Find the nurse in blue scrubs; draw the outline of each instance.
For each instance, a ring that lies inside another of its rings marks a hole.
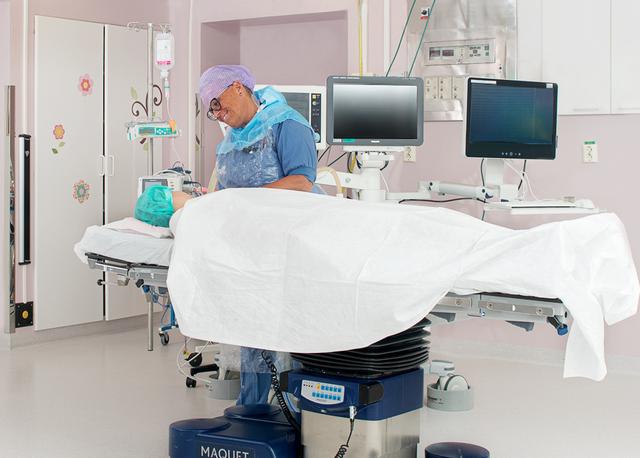
[[[223,122],[229,126],[223,141],[216,148],[217,191],[229,188],[264,187],[309,192],[322,192],[314,183],[316,178],[317,158],[314,133],[308,122],[296,111],[288,106],[282,94],[270,87],[254,91],[255,79],[245,66],[237,65],[219,65],[210,68],[203,73],[200,79],[200,95],[209,119]],[[261,355],[261,349],[241,348],[241,392],[238,401],[239,405],[266,403],[270,386],[270,372]],[[269,352],[274,361],[278,361],[277,355]]]

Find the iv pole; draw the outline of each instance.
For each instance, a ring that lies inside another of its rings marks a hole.
[[[147,122],[154,122],[154,97],[153,93],[154,83],[154,78],[153,71],[154,65],[154,31],[166,32],[170,32],[170,24],[159,24],[147,23],[131,22],[127,24],[128,28],[136,32],[143,30],[147,30],[147,99],[148,103]],[[154,175],[154,136],[147,137],[148,145],[147,175]]]

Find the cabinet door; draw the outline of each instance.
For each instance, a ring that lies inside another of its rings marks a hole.
[[[542,9],[542,80],[559,83],[559,114],[592,114],[609,113],[611,108],[610,86],[611,82],[610,73],[611,40],[610,29],[610,0],[543,0]]]
[[[32,148],[35,155],[35,217],[34,231],[35,329],[38,330],[103,320],[103,289],[95,283],[103,274],[90,269],[78,259],[73,250],[88,226],[102,224],[103,198],[102,158],[103,82],[103,25],[99,24],[36,16],[35,21],[35,53],[34,134]]]
[[[124,27],[106,25],[105,30],[105,152],[107,165],[105,183],[105,221],[110,222],[132,216],[137,198],[137,178],[147,174],[148,145],[137,140],[132,142],[128,141],[126,135],[125,122],[144,120],[152,107],[147,106],[146,98],[147,86],[147,32],[135,32]],[[132,284],[122,287],[109,284],[106,288],[105,316],[107,320],[117,319],[146,313],[146,305],[142,292]],[[161,141],[154,140],[154,169],[159,170],[162,166]],[[114,274],[106,274],[110,284],[116,281]],[[163,97],[158,88],[153,97]],[[153,107],[158,112],[162,107]],[[154,81],[159,81],[157,73]]]
[[[612,0],[611,8],[612,40],[612,113],[640,113],[640,92],[638,88],[638,76],[640,72],[640,36],[637,28],[640,23],[640,2],[631,2],[623,0]]]

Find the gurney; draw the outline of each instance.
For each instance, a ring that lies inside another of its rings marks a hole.
[[[117,231],[105,226],[91,226],[86,230],[82,239],[75,247],[75,251],[80,260],[85,263],[91,268],[115,275],[117,286],[126,286],[132,283],[144,293],[148,306],[148,350],[153,350],[154,327],[153,318],[154,304],[159,303],[158,297],[166,297],[167,301],[165,305],[169,318],[168,323],[160,326],[158,330],[161,342],[164,346],[169,342],[168,331],[178,327],[170,301],[166,281],[173,240],[168,238],[158,238],[147,235],[130,233]]]

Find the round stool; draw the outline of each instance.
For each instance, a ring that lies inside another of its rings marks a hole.
[[[482,447],[476,445],[456,442],[445,442],[441,443],[432,444],[425,449],[425,458],[489,458],[490,454],[488,450]]]

